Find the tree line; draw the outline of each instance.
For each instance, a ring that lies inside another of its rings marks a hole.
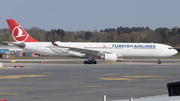
[[[65,31],[62,29],[52,29],[51,31],[47,31],[39,28],[37,27],[33,27],[30,29],[25,29],[33,38],[39,41],[47,42],[51,41],[72,42],[142,42],[146,43],[145,42],[149,43],[150,42],[168,44],[174,46],[180,46],[180,28],[176,27],[170,29],[168,28],[158,28],[154,30],[153,30],[148,27],[131,27],[133,28],[125,27],[121,27],[121,26],[117,28],[110,28],[102,29],[99,31]],[[13,39],[10,30],[6,28],[2,29],[0,29],[0,43],[1,45],[5,44],[1,41],[13,41]]]

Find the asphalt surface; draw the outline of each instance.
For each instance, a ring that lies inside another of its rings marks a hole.
[[[7,66],[7,68],[4,67],[0,69],[0,99],[7,99],[7,101],[102,101],[102,96],[105,95],[107,96],[107,100],[114,100],[127,99],[131,97],[136,98],[158,95],[166,94],[168,93],[166,85],[167,83],[180,80],[180,63],[164,63],[160,65],[154,63],[150,63],[142,62],[144,63],[137,62],[139,63],[133,62],[124,62],[116,64],[99,64],[95,65],[73,64],[61,64],[39,63],[3,63],[4,66]],[[13,68],[14,65],[26,65],[26,68]]]
[[[86,59],[0,59],[0,62],[9,62],[13,61],[18,62],[37,62],[37,63],[39,62],[46,61],[50,63],[52,62],[67,63],[71,62],[72,63],[78,63],[82,64]],[[158,59],[124,59],[123,62],[146,62],[157,63]],[[180,59],[161,59],[162,63],[167,63],[180,62]],[[97,59],[96,58],[97,62],[101,63],[105,63],[105,61],[101,59]],[[122,63],[120,62],[114,62],[111,64],[118,63]],[[112,62],[108,62],[106,63],[110,63]]]

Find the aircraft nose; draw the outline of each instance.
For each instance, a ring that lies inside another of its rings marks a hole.
[[[174,55],[178,53],[178,52],[175,48],[173,52],[174,54]]]

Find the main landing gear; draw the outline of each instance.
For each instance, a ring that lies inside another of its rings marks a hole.
[[[161,64],[161,58],[159,58],[159,61],[158,59],[157,64]]]
[[[97,64],[97,60],[96,62],[95,59],[93,55],[88,55],[88,61],[84,61],[84,64]]]
[[[84,61],[84,64],[97,64],[97,61],[93,60],[89,61]]]

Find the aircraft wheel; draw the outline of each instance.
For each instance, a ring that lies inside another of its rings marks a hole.
[[[93,64],[93,61],[89,61],[89,64]]]
[[[93,64],[97,64],[97,62],[95,61],[93,61]]]
[[[161,64],[161,61],[158,61],[157,64]]]
[[[88,64],[88,61],[84,61],[84,64]]]

